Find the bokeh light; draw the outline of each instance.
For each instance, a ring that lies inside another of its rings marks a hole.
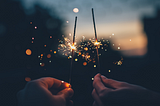
[[[26,52],[27,55],[31,55],[32,53],[33,52],[29,49],[27,49]]]
[[[25,77],[25,81],[29,82],[30,80],[31,82],[31,78],[29,77]]]
[[[78,13],[79,11],[79,9],[78,8],[74,8],[73,11],[74,13]]]

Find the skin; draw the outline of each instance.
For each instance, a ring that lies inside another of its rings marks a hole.
[[[53,78],[49,77],[46,77],[42,78],[28,82],[23,90],[19,91],[17,94],[18,102],[18,106],[68,106],[73,105],[73,102],[70,100],[74,93],[74,92],[70,87],[68,83],[60,81],[60,80]]]
[[[160,106],[160,94],[154,92],[140,86],[135,85],[124,82],[117,81],[112,79],[109,79],[104,76],[100,74],[96,74],[94,78],[93,85],[94,88],[92,92],[92,97],[93,95],[94,101],[93,106]]]

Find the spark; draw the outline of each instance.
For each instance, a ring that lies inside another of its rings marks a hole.
[[[120,49],[120,47],[117,48]]]
[[[37,29],[37,26],[33,27],[36,29]]]
[[[26,52],[27,55],[31,55],[32,53],[33,52],[29,49],[27,49]]]

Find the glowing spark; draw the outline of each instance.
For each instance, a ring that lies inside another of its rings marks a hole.
[[[87,62],[83,62],[83,65],[86,66],[87,64]]]
[[[75,60],[76,61],[78,61],[77,57]]]
[[[94,80],[94,78],[91,79]]]
[[[27,49],[26,52],[27,55],[31,55],[32,53],[33,52],[29,49]]]
[[[43,55],[44,54],[41,54],[41,58]]]
[[[111,34],[114,36],[114,33]]]
[[[96,65],[93,66],[96,67]]]
[[[34,40],[34,37],[32,37],[32,40]]]
[[[49,37],[52,38],[52,36]]]
[[[37,29],[37,26],[35,26],[35,29]]]
[[[111,72],[111,70],[108,70],[108,72]]]
[[[96,42],[98,41],[94,42],[94,45],[98,46],[99,44],[100,46],[100,42]]]
[[[117,48],[120,49],[120,47]]]
[[[46,45],[43,46],[46,47]]]
[[[64,83],[64,81],[61,81],[61,83]]]
[[[56,51],[54,51],[54,54],[56,54]]]
[[[79,9],[78,8],[74,8],[73,11],[73,12],[78,13],[79,11]]]
[[[71,46],[71,50],[75,50],[77,48],[75,46]]]
[[[29,23],[32,24],[32,22]]]

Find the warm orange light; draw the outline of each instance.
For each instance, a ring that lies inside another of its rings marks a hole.
[[[94,45],[99,45],[100,43],[101,42],[96,42],[98,41],[94,42]]]
[[[52,52],[52,50],[49,51]]]
[[[25,81],[29,82],[30,80],[31,82],[31,78],[27,77],[25,77]]]
[[[46,45],[43,46],[46,47]]]
[[[32,24],[32,22],[29,23]]]
[[[27,49],[26,52],[27,55],[31,55],[32,53],[33,52],[29,49]]]
[[[83,62],[83,65],[86,66],[87,64],[87,62]]]
[[[65,83],[65,87],[68,88],[72,87],[71,86],[69,83]]]
[[[48,53],[47,58],[51,58],[51,54],[49,54]]]
[[[71,49],[74,50],[75,48],[75,46],[71,46]]]
[[[56,51],[54,51],[54,54],[56,54]]]
[[[41,58],[43,55],[44,54],[41,54]]]
[[[79,52],[79,55],[81,55],[81,52]]]
[[[88,48],[86,47],[83,49],[86,51],[88,51]]]

